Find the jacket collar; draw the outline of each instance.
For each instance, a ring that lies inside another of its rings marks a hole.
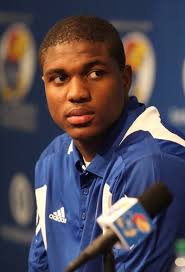
[[[138,116],[146,109],[145,105],[138,102],[136,97],[130,97],[129,102],[126,108],[125,108],[117,122],[114,125],[110,133],[105,140],[105,143],[100,152],[98,152],[89,165],[86,169],[86,171],[90,172],[95,175],[101,177],[102,179],[104,175],[107,167],[114,152],[116,151],[120,144],[125,134],[129,128]],[[73,153],[73,158],[76,166],[79,171],[83,171],[84,166],[83,168],[82,166],[84,163],[82,158],[79,152],[73,143],[73,149],[72,147]]]

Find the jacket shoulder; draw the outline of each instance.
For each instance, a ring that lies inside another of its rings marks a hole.
[[[36,164],[35,171],[35,188],[38,188],[43,186],[47,184],[46,183],[51,163],[57,156],[59,154],[64,154],[62,155],[68,154],[68,149],[69,151],[72,141],[72,140],[67,134],[63,134],[61,135],[56,137],[46,148],[42,153],[39,158]]]
[[[38,162],[44,160],[46,157],[51,156],[60,152],[68,149],[70,145],[71,141],[70,137],[65,133],[64,134],[57,136],[44,150],[41,154],[39,158]]]

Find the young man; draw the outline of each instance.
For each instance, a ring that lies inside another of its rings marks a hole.
[[[173,258],[174,241],[185,232],[185,207],[184,203],[185,185],[185,142],[184,138],[170,131],[162,124],[158,110],[154,107],[147,108],[138,102],[136,98],[128,96],[131,80],[131,68],[125,64],[125,57],[121,40],[113,26],[106,21],[96,17],[86,16],[77,16],[64,19],[53,26],[47,34],[40,48],[40,57],[49,111],[54,121],[65,133],[55,139],[42,154],[36,166],[36,179],[35,183],[38,217],[38,222],[34,239],[31,246],[29,258],[29,272],[62,272],[71,260],[78,256],[80,252],[100,234],[101,230],[96,221],[97,217],[107,210],[114,203],[123,196],[136,197],[152,184],[160,180],[167,184],[174,195],[174,200],[167,210],[162,211],[155,219],[157,228],[142,244],[136,245],[128,251],[121,249],[113,248],[117,272],[129,271],[148,271],[152,272],[161,271],[169,271]],[[78,271],[88,272],[103,271],[103,257],[99,256],[82,267]]]

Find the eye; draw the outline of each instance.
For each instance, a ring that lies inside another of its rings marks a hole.
[[[95,71],[91,71],[88,75],[89,78],[94,79],[98,79],[104,75],[106,73],[102,70],[97,70]]]
[[[60,74],[59,75],[54,77],[53,79],[54,83],[59,84],[63,83],[68,79],[68,75],[64,73]]]
[[[47,81],[51,83],[57,84],[61,84],[66,83],[64,82],[68,79],[68,75],[65,73],[53,73],[50,75],[46,76]]]

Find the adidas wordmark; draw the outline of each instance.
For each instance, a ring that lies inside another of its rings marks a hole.
[[[65,214],[64,207],[61,207],[61,208],[57,210],[57,211],[50,214],[49,213],[49,218],[58,222],[60,222],[65,224],[67,223],[67,219],[65,218]]]

